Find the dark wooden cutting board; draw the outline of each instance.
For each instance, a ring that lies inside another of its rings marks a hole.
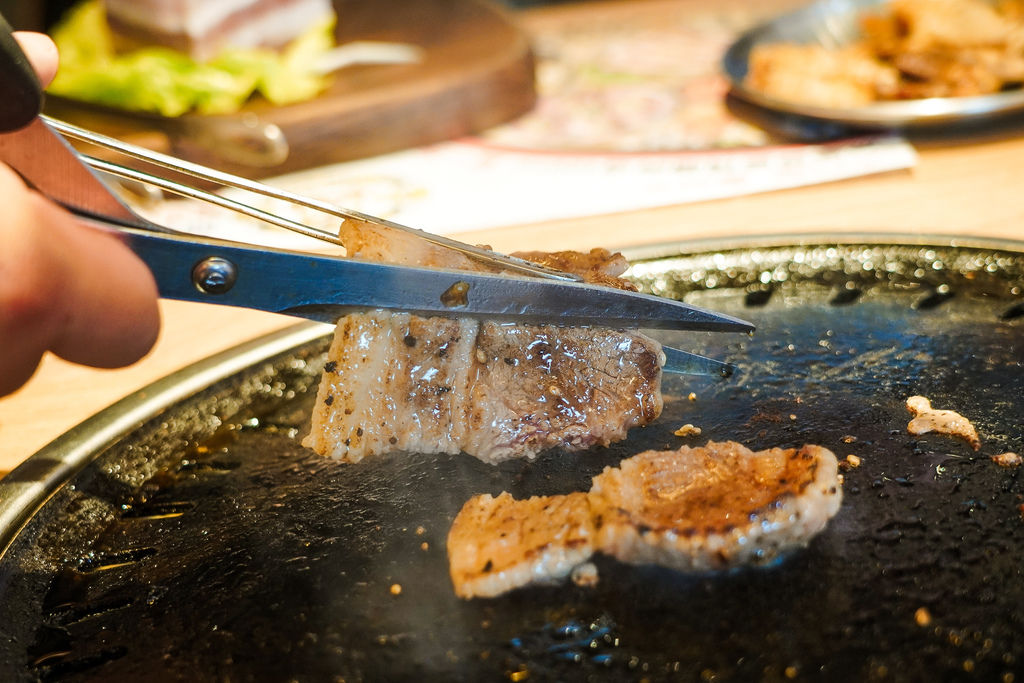
[[[358,40],[398,41],[422,48],[424,58],[416,64],[355,66],[337,72],[329,89],[315,100],[279,107],[256,97],[239,113],[227,116],[187,116],[176,119],[126,112],[50,97],[45,108],[48,114],[115,137],[250,177],[274,175],[329,163],[361,158],[475,133],[526,112],[535,101],[533,60],[528,40],[507,12],[485,0],[334,0],[338,16],[337,44]],[[211,144],[201,142],[211,125],[234,124],[247,129],[246,123],[269,123],[279,127],[288,145],[287,159],[267,165],[241,161],[233,144],[223,141]]]

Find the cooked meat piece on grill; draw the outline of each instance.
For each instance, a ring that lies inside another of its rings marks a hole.
[[[556,582],[569,576],[573,569],[585,563],[593,553],[594,530],[586,494],[580,493],[515,500],[508,492],[495,497],[488,494],[475,496],[465,504],[452,525],[447,541],[451,575],[457,596],[465,598],[497,596],[514,588],[533,583]]]
[[[993,461],[1001,467],[1012,468],[1020,466],[1022,462],[1022,458],[1019,454],[1012,452],[1006,452],[1001,454],[991,456],[992,461]]]
[[[480,325],[475,347],[475,356],[466,393],[466,428],[461,445],[465,451],[491,463],[515,457],[532,457],[540,451],[556,445],[573,451],[623,440],[630,428],[649,423],[659,416],[663,407],[660,385],[664,356],[659,343],[641,334],[602,329],[507,325],[486,322]]]
[[[412,234],[378,225],[347,220],[338,233],[349,257],[402,265],[445,268],[485,272],[502,272],[500,268],[445,247],[431,244]],[[539,251],[513,252],[510,256],[578,275],[586,282],[637,292],[636,284],[620,277],[628,267],[628,262],[622,254],[601,248],[595,248],[586,253],[572,251],[544,252]]]
[[[590,497],[599,550],[631,564],[653,563],[680,570],[713,570],[742,565],[768,563],[786,551],[806,544],[837,513],[841,500],[837,459],[828,449],[808,444],[798,449],[773,448],[756,453],[735,442],[710,442],[701,448],[682,447],[675,451],[647,451],[622,462],[618,468],[608,468],[594,479]]]
[[[512,252],[513,256],[558,270],[574,273],[581,276],[587,282],[632,291],[639,291],[635,284],[620,277],[628,268],[628,262],[621,253],[614,253],[602,248],[595,248],[586,253],[571,251],[547,252],[534,251],[522,252]]]
[[[639,333],[596,328],[512,325],[463,319],[431,318],[380,311],[347,316],[339,321],[313,415],[311,431],[304,444],[325,455],[348,462],[392,451],[435,453],[467,453],[492,463],[516,457],[532,458],[549,447],[578,450],[622,440],[630,428],[651,422],[662,413],[661,369],[666,359],[658,342]],[[342,231],[350,257],[380,259],[393,254],[397,261],[467,269],[476,267],[473,261],[399,232],[359,225]],[[622,267],[621,256],[597,249],[577,262],[586,265],[592,276],[613,280]],[[563,252],[560,263],[574,262]]]
[[[456,454],[462,451],[491,463],[515,457],[531,458],[550,447],[578,450],[622,440],[629,428],[651,422],[663,408],[660,386],[664,356],[658,343],[640,334],[599,329],[506,325],[462,319],[426,318],[404,313],[375,312],[349,315],[339,321],[314,410],[311,431],[304,444],[322,454],[348,462],[391,451]]]
[[[345,220],[339,231],[339,237],[344,245],[348,257],[377,262],[413,266],[444,268],[488,272],[493,271],[482,262],[443,246],[433,244],[417,236],[398,229],[390,229],[381,225]]]
[[[908,424],[908,433],[915,435],[920,435],[931,432],[959,437],[967,441],[974,450],[979,450],[981,444],[980,439],[974,426],[967,418],[952,410],[940,410],[932,408],[930,400],[922,396],[912,396],[906,400],[906,407],[915,416]]]
[[[794,450],[774,448],[756,453],[735,442],[709,442],[705,447],[643,452],[596,476],[589,492],[516,501],[509,494],[477,496],[467,502],[454,521],[448,540],[449,563],[456,592],[461,597],[492,596],[517,587],[559,580],[571,574],[574,566],[588,562],[590,549],[632,564],[657,564],[677,570],[703,571],[769,563],[788,551],[806,545],[838,511],[842,497],[836,456],[827,449],[809,444]]]

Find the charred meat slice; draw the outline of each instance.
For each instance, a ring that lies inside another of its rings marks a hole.
[[[596,476],[590,492],[517,501],[508,494],[478,496],[468,501],[454,521],[448,540],[449,563],[456,593],[462,597],[493,596],[513,588],[560,579],[572,574],[568,562],[586,563],[588,547],[631,564],[656,564],[683,571],[706,571],[751,564],[765,564],[806,543],[826,526],[839,509],[841,497],[837,460],[829,450],[810,444],[794,450],[775,448],[755,453],[735,442],[709,442],[705,447],[643,452]],[[499,565],[502,572],[499,579],[488,576]],[[589,526],[583,522],[584,513],[589,516]]]

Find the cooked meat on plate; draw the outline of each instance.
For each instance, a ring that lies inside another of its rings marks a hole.
[[[447,542],[451,574],[456,594],[462,597],[491,597],[521,586],[561,580],[590,558],[590,552],[602,552],[629,564],[656,564],[683,571],[703,571],[771,562],[788,551],[805,545],[838,511],[842,497],[836,456],[825,448],[811,445],[789,449],[774,448],[755,453],[735,442],[709,442],[705,447],[643,452],[595,476],[590,492],[516,500],[505,492],[495,498],[487,494],[469,499],[454,521]]]
[[[1024,33],[1024,3],[1016,0],[995,3],[984,0],[893,0],[876,11],[867,11],[860,17],[861,39],[845,46],[777,43],[758,45],[750,52],[750,67],[744,84],[776,99],[824,107],[844,108],[862,106],[876,101],[990,94],[1020,87],[1024,79],[1024,51],[1021,44]]]

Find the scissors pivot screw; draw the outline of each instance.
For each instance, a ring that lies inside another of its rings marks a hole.
[[[208,257],[197,263],[192,270],[192,280],[199,291],[213,295],[226,293],[232,288],[237,279],[237,267],[230,261],[220,257]]]

